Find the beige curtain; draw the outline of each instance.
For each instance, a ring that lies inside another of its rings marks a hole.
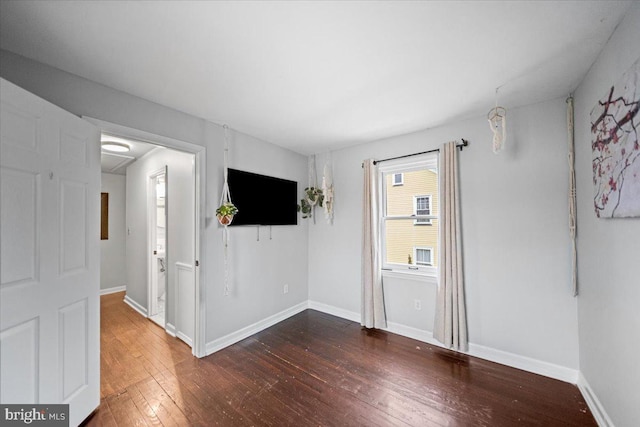
[[[361,307],[361,325],[370,328],[382,328],[386,327],[381,271],[380,256],[378,249],[379,237],[379,214],[378,197],[377,170],[372,159],[367,159],[364,163],[363,219],[362,254],[362,284]]]
[[[459,351],[466,351],[468,346],[463,276],[462,271],[461,234],[458,183],[457,147],[455,142],[445,143],[440,151],[439,180],[441,198],[440,202],[439,231],[440,240],[439,271],[436,312],[433,337],[441,342],[448,348]]]

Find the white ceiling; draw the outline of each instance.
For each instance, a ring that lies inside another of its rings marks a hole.
[[[116,153],[101,149],[101,168],[102,172],[115,174],[126,175],[126,167],[153,149],[163,149],[165,148],[144,142],[126,138],[128,139],[112,135],[102,133],[101,138],[101,142],[110,141],[127,144],[130,148],[130,152],[120,153]]]
[[[491,2],[478,1],[274,2],[70,1],[2,1],[0,8],[0,44],[2,48],[163,105],[221,124],[302,153],[319,152],[431,127],[451,121],[485,114],[494,104],[495,88],[500,87],[499,102],[509,109],[566,95],[576,88],[628,8],[630,2],[601,1]]]

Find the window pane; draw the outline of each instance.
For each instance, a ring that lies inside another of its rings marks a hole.
[[[416,197],[416,214],[421,215],[428,215],[430,214],[429,209],[429,197],[427,196]]]
[[[416,264],[419,265],[431,265],[431,250],[429,249],[417,248],[416,251]]]
[[[435,170],[424,169],[401,174],[403,185],[394,185],[394,173],[385,174],[386,206],[386,216],[395,216],[399,215],[410,216],[414,214],[414,199],[418,196],[432,195],[430,202],[432,212],[427,214],[437,215],[438,176]],[[426,209],[429,209],[429,197],[424,197],[426,204]]]
[[[383,267],[388,269],[407,270],[418,270],[427,274],[435,274],[437,268],[438,224],[437,218],[417,218],[421,215],[438,217],[438,185],[437,162],[435,157],[419,162],[398,163],[396,168],[390,165],[383,169],[383,197],[384,205],[382,210],[383,244]],[[397,184],[401,176],[402,185]]]
[[[419,247],[429,247],[433,248],[432,256],[433,266],[437,265],[438,220],[434,219],[431,226],[414,226],[414,219],[399,219],[395,220],[387,219],[385,222],[385,250],[384,259],[385,263],[412,265],[418,265],[416,259],[414,259],[414,248]]]

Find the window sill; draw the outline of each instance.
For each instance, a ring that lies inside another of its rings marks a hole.
[[[429,283],[437,285],[437,277],[432,275],[428,275],[423,273],[418,273],[406,271],[390,270],[382,270],[382,277],[397,278],[408,280],[412,280],[417,281],[424,283]]]

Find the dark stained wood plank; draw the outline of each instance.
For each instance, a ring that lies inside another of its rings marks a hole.
[[[194,358],[187,346],[123,303],[124,293],[101,296],[101,406],[84,425],[217,426],[508,426],[516,425],[543,426],[597,426],[577,386],[486,361],[382,331],[363,329],[356,323],[311,310],[305,311],[236,344],[202,359]]]

